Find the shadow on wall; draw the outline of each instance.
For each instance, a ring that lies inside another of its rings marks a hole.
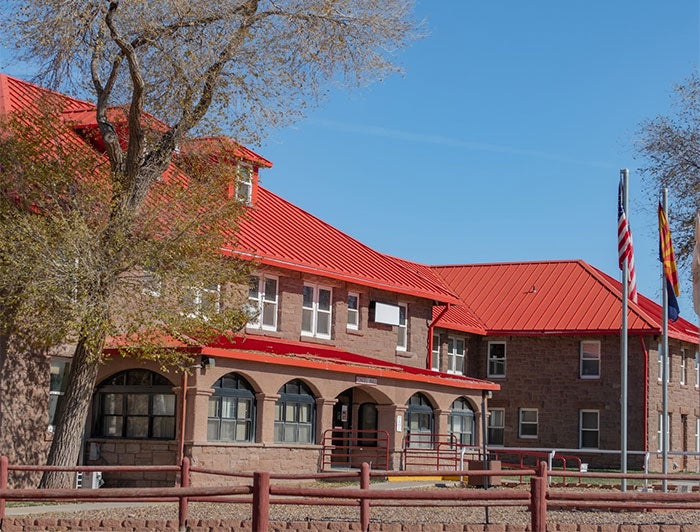
[[[0,454],[8,457],[10,464],[45,464],[50,442],[47,437],[48,417],[48,392],[50,384],[50,360],[47,352],[25,351],[10,343],[4,337],[0,339]],[[41,472],[11,472],[8,481],[9,487],[17,488],[36,487],[41,477]]]

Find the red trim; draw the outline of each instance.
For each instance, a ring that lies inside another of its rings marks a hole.
[[[367,364],[347,363],[337,360],[325,360],[310,356],[306,357],[301,355],[293,356],[284,356],[212,347],[203,347],[200,353],[219,357],[260,363],[327,371],[349,374],[358,374],[407,381],[446,386],[463,389],[500,391],[500,385],[487,381],[467,378],[461,379],[456,376],[446,377],[436,371],[434,376],[422,374],[410,369],[417,370],[419,368],[401,367],[393,368]]]

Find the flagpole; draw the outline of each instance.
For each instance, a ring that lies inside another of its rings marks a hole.
[[[621,395],[620,399],[621,413],[621,471],[623,475],[627,473],[627,417],[628,395],[628,289],[629,279],[628,262],[626,259],[623,264],[622,275],[622,313],[621,336]],[[628,214],[628,195],[629,173],[628,169],[621,169],[620,176],[623,182],[623,204],[624,212]],[[621,481],[621,490],[626,492],[626,478],[623,477]]]
[[[668,422],[668,334],[668,292],[663,260],[662,256],[661,274],[662,294],[662,422],[661,426],[662,474],[667,476],[668,470],[668,450],[669,445],[668,436],[669,431]],[[662,191],[662,204],[664,213],[668,213],[668,191],[665,187]],[[665,477],[662,482],[663,492],[667,492],[667,480]]]

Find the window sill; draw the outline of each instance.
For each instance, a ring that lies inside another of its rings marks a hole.
[[[302,342],[313,343],[325,345],[334,345],[334,342],[332,338],[331,339],[325,338],[320,338],[315,336],[299,335],[299,341]]]
[[[364,332],[362,330],[356,329],[346,329],[346,333],[349,335],[358,336],[364,336]]]

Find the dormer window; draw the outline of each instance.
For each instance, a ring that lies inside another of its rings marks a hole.
[[[247,205],[252,205],[253,180],[253,169],[250,165],[242,163],[238,163],[236,169],[236,180],[235,189],[236,199]]]

